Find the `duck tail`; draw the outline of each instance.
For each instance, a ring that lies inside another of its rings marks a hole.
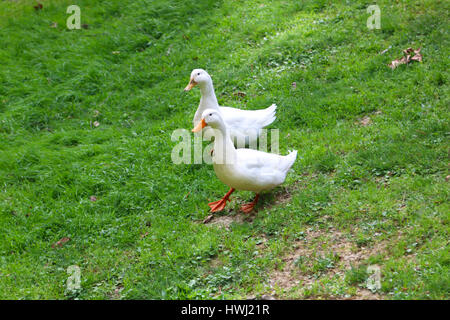
[[[289,151],[289,154],[285,156],[286,158],[285,166],[285,170],[286,172],[291,168],[295,161],[297,156],[297,150],[292,150],[294,151]]]
[[[264,127],[269,125],[276,120],[276,110],[277,106],[276,104],[272,104],[272,105],[265,109],[261,110],[264,114],[264,115],[261,120],[261,127]]]

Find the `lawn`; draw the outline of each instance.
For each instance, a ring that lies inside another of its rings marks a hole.
[[[35,8],[37,1],[0,1],[0,299],[237,299],[269,297],[284,299],[450,299],[449,225],[449,55],[449,2],[436,0],[396,1],[211,1],[129,1],[41,1],[43,9]],[[235,192],[226,210],[217,214],[208,224],[201,223],[209,215],[207,202],[219,199],[229,189],[217,179],[210,164],[172,164],[171,152],[177,142],[170,139],[174,129],[190,129],[200,96],[199,89],[183,92],[193,68],[203,68],[212,75],[219,104],[246,109],[259,109],[277,103],[277,120],[268,128],[279,129],[280,154],[296,148],[299,155],[283,186],[263,195],[253,215],[239,212],[239,205],[253,197],[251,192]],[[401,56],[407,47],[422,48],[423,61],[402,65],[393,70],[387,64]],[[381,29],[367,28],[367,7],[376,2],[381,10]],[[67,30],[68,5],[80,6],[82,29]],[[80,288],[66,287],[72,265],[80,270]],[[381,287],[371,287],[368,266],[380,269]]]

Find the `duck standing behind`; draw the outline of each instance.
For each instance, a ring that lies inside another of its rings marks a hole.
[[[203,112],[207,109],[213,109],[219,112],[230,131],[230,136],[235,145],[240,146],[248,145],[252,147],[256,148],[256,143],[262,128],[271,124],[276,118],[275,114],[277,106],[273,103],[269,108],[258,110],[244,110],[235,108],[219,106],[215,93],[211,77],[204,69],[195,69],[191,72],[190,81],[184,90],[187,91],[191,90],[194,86],[198,85],[201,92],[201,99],[193,120],[194,128],[200,122]]]

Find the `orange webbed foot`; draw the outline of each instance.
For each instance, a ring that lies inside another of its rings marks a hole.
[[[221,211],[225,208],[227,200],[228,202],[229,200],[229,198],[232,192],[234,192],[234,190],[235,189],[231,188],[230,189],[227,193],[222,199],[208,204],[211,209],[210,212],[216,212]]]
[[[224,209],[226,205],[226,200],[222,199],[217,201],[209,203],[208,204],[211,209],[210,212],[216,212],[220,211]]]
[[[254,208],[258,200],[259,196],[257,193],[253,201],[249,203],[245,204],[240,207],[241,211],[243,211],[245,213],[250,213]]]
[[[250,203],[246,204],[245,204],[240,207],[240,210],[244,212],[245,213],[250,213],[253,209],[255,205],[256,204]]]

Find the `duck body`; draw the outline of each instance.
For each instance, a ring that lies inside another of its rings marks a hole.
[[[193,123],[194,127],[198,125],[202,117],[203,112],[208,109],[212,109],[219,112],[222,118],[229,129],[230,137],[235,145],[241,146],[248,145],[256,147],[256,143],[257,139],[261,133],[262,128],[271,124],[276,118],[276,110],[277,106],[274,104],[265,109],[257,110],[245,110],[223,106],[219,106],[214,90],[212,80],[208,73],[201,69],[194,69],[191,74],[191,79],[190,83],[185,90],[190,90],[193,86],[198,85],[201,92],[201,97],[200,102],[193,119]],[[210,135],[213,133],[207,128],[203,135]]]
[[[284,182],[287,174],[296,159],[297,151],[294,151],[285,156],[263,152],[251,149],[236,149],[234,159],[229,163],[221,163],[214,154],[212,159],[214,170],[218,178],[225,184],[234,189],[250,191],[258,193],[272,189]],[[216,141],[214,148],[218,148]]]

